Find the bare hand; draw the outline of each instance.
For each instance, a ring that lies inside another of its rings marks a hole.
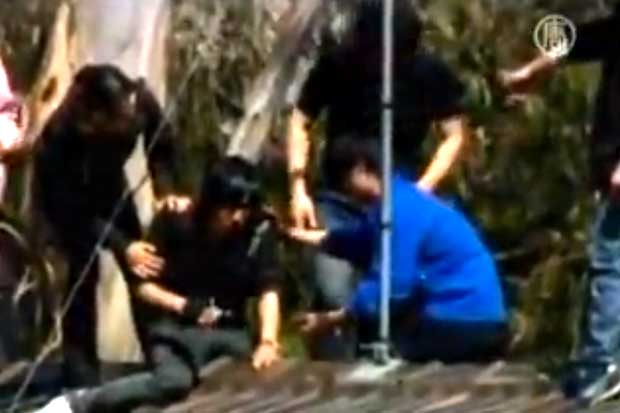
[[[319,246],[327,236],[327,231],[320,229],[289,228],[287,231],[289,237],[296,241],[314,246]]]
[[[614,171],[611,176],[610,181],[610,198],[614,200],[620,200],[620,164]]]
[[[169,195],[160,200],[156,202],[156,210],[159,212],[165,210],[178,213],[182,213],[188,211],[192,206],[192,202],[191,198],[184,196],[173,195]]]
[[[137,276],[144,279],[155,278],[160,276],[164,266],[164,259],[157,255],[157,250],[155,246],[149,243],[141,241],[137,241],[132,243],[131,243],[125,252],[126,258],[130,268]]]
[[[305,313],[301,313],[292,318],[294,322],[304,334],[311,334],[326,330],[330,328],[332,324],[327,315],[327,313],[313,312],[307,312]]]
[[[315,205],[309,195],[303,190],[297,190],[293,195],[291,201],[291,217],[293,224],[296,228],[317,228],[317,221]]]
[[[281,354],[280,347],[274,343],[266,342],[258,345],[253,354],[252,361],[252,366],[255,370],[259,370],[267,368],[271,366],[276,362],[280,360]]]
[[[203,327],[210,328],[214,327],[222,316],[222,312],[218,308],[213,306],[209,306],[204,309],[202,313],[198,319],[198,324]]]

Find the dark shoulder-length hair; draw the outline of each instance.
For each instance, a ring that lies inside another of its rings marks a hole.
[[[259,174],[255,166],[240,157],[235,156],[225,158],[217,162],[205,175],[202,182],[194,216],[196,223],[196,227],[202,226],[210,217],[213,211],[225,207],[247,207],[253,209],[259,208],[261,203]]]

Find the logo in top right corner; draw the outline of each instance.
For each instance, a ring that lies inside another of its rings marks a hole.
[[[539,21],[534,32],[534,42],[541,52],[550,57],[555,59],[559,59],[564,57],[570,53],[574,46],[577,38],[577,29],[575,24],[569,19],[561,15],[549,15]]]

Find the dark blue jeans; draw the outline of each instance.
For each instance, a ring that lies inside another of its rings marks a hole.
[[[357,279],[357,270],[348,262],[317,250],[311,258],[312,270],[311,277],[314,291],[313,310],[318,311],[324,311],[338,309],[346,306],[353,293]],[[349,361],[355,358],[357,351],[357,341],[355,332],[352,327],[342,327],[330,332],[313,337],[310,343],[309,353],[312,358],[318,360]],[[359,221],[364,217],[365,211],[348,200],[345,195],[332,191],[327,191],[320,194],[316,200],[318,216],[321,225],[329,229],[345,226]]]
[[[589,289],[588,304],[585,322],[585,327],[582,331],[578,357],[579,361],[601,365],[610,363],[617,362],[620,355],[620,202],[615,202],[605,199],[598,207],[592,230],[592,240],[589,253],[589,278],[588,283]]]

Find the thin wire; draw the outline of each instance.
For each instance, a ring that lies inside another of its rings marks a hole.
[[[149,176],[147,171],[134,188],[127,188],[120,198],[96,243],[88,260],[80,274],[78,279],[69,292],[65,303],[56,319],[55,327],[49,339],[35,360],[14,398],[8,413],[14,413],[27,389],[41,365],[50,354],[61,345],[61,330],[62,322],[74,300],[78,290],[84,282],[96,260],[100,250],[108,238],[114,226],[114,222],[131,196],[148,180]],[[176,111],[180,100],[187,87],[192,76],[199,66],[202,56],[200,50],[188,69],[179,89],[164,115],[151,141],[144,151],[148,157],[161,136],[164,127]]]

